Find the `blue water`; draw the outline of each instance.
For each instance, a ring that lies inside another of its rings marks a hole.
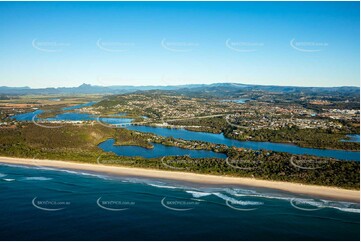
[[[179,156],[188,155],[193,158],[206,158],[210,157],[223,158],[228,158],[224,153],[218,153],[206,150],[194,150],[184,149],[176,147],[170,146],[166,146],[161,144],[153,143],[154,149],[149,149],[137,146],[118,146],[114,145],[115,141],[114,139],[108,139],[108,140],[98,145],[98,147],[107,152],[113,152],[118,155],[123,156],[140,156],[146,158],[157,158],[165,156]]]
[[[111,118],[101,117],[99,120],[100,122],[104,124],[108,124],[115,125],[125,123],[130,124],[133,120],[134,119],[126,118]]]
[[[251,99],[236,99],[232,100],[221,100],[224,102],[232,102],[240,104],[243,104],[250,100]]]
[[[13,119],[14,119],[18,121],[32,121],[32,118],[36,115],[38,115],[44,112],[43,110],[36,110],[36,111],[20,114],[15,115],[10,118]]]
[[[351,134],[346,136],[350,139],[346,140],[340,140],[343,142],[355,142],[360,143],[360,135],[356,134]]]
[[[112,116],[125,116],[129,114],[126,112],[118,112],[120,113],[112,114]]]
[[[85,113],[67,112],[65,113],[58,114],[54,117],[47,118],[44,120],[49,121],[93,121],[97,120],[97,116]],[[39,110],[35,110],[37,111],[16,115],[15,115],[10,118],[20,121],[32,121],[33,117],[40,114],[44,112],[45,111]],[[114,124],[131,123],[133,119],[123,118],[110,118],[100,117],[99,120],[103,123]],[[36,121],[42,120],[36,116],[34,119]]]
[[[64,114],[59,114],[55,117],[46,119],[46,120],[53,121],[69,120],[73,121],[88,120],[94,120],[94,118],[92,115],[81,113],[62,113]],[[32,121],[33,117],[40,114],[44,113],[44,111],[42,110],[36,110],[36,111],[15,115],[10,118],[17,120],[18,121]],[[73,110],[84,107],[88,107],[96,103],[95,101],[91,102],[90,102],[73,106],[62,108],[62,110],[67,111]],[[35,120],[39,120],[36,116]]]
[[[306,154],[313,155],[321,157],[329,157],[344,160],[351,160],[360,161],[360,152],[347,151],[341,150],[329,150],[323,149],[305,148],[294,145],[289,144],[266,142],[240,141],[227,138],[222,134],[216,134],[201,132],[190,131],[183,129],[172,129],[160,127],[138,126],[127,126],[126,128],[130,130],[134,130],[142,132],[147,132],[155,134],[162,136],[167,137],[171,136],[175,138],[180,138],[186,140],[195,140],[227,145],[228,146],[232,146],[252,149],[259,150],[261,149],[273,151],[286,152],[293,154]]]
[[[82,121],[95,120],[96,118],[95,116],[85,113],[61,113],[63,114],[58,114],[54,117],[48,118],[46,118],[46,120],[51,121]]]
[[[340,202],[303,197],[277,191],[233,186],[222,187],[157,180],[121,177],[114,177],[86,172],[25,167],[4,165],[0,164],[0,189],[2,197],[0,201],[0,240],[343,240],[359,240],[360,229],[359,204]]]
[[[85,107],[88,107],[93,105],[97,102],[95,101],[91,101],[93,102],[83,103],[85,104],[80,104],[76,105],[63,108],[62,110],[69,111],[69,110],[73,110]]]

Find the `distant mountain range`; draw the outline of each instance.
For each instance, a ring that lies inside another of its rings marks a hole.
[[[83,84],[77,87],[42,88],[35,89],[28,87],[14,87],[0,86],[0,94],[14,95],[35,94],[110,94],[121,94],[139,91],[159,90],[168,91],[175,91],[183,93],[185,92],[196,93],[207,93],[211,95],[212,93],[216,94],[220,92],[225,93],[229,93],[249,91],[285,92],[291,93],[294,92],[334,92],[355,93],[360,91],[359,87],[348,86],[338,87],[304,87],[284,86],[262,85],[255,85],[232,83],[217,83],[213,84],[193,84],[185,85],[163,86],[121,86],[123,85],[115,86],[95,86],[88,84]]]

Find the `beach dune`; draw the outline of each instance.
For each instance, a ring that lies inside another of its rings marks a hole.
[[[333,199],[345,201],[360,202],[360,191],[356,190],[341,189],[341,188],[301,184],[297,183],[273,181],[264,180],[249,178],[209,175],[175,171],[167,171],[150,169],[134,168],[115,166],[95,164],[80,163],[69,161],[46,160],[17,158],[4,157],[0,157],[0,163],[16,164],[32,166],[39,166],[87,171],[102,173],[121,176],[128,176],[165,179],[204,184],[231,185],[238,185],[263,188],[275,189],[298,194],[316,196],[316,197]]]

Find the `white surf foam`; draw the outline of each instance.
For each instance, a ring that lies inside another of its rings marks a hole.
[[[3,180],[8,182],[15,181],[15,179],[5,178],[3,178]]]
[[[360,213],[360,209],[352,208],[345,208],[333,207],[329,207],[332,208],[345,212],[358,213]]]
[[[223,194],[218,192],[214,193],[211,194],[214,195],[228,202],[235,204],[244,206],[251,205],[255,205],[260,206],[258,205],[263,205],[263,202],[249,201],[238,200]]]
[[[17,165],[1,163],[0,164],[3,165],[10,167],[21,168],[32,169],[41,170],[56,171],[65,172],[71,174],[88,176],[92,176],[104,179],[110,179],[110,177],[105,175],[96,174],[79,171],[70,170],[64,169],[47,167],[39,166],[33,166],[21,165]]]
[[[229,194],[235,197],[245,197],[264,199],[269,199],[284,200],[292,203],[296,205],[304,206],[310,209],[314,208],[317,209],[322,209],[326,208],[335,209],[345,212],[360,213],[359,204],[355,203],[338,201],[334,201],[318,199],[308,198],[303,198],[291,197],[286,195],[270,193],[261,193],[254,190],[234,188],[205,188],[199,191],[185,191],[191,194],[194,198],[201,197],[204,193],[204,196],[214,195],[219,197],[229,202],[242,205],[242,204],[249,205],[261,205],[254,201],[239,201],[225,194]]]
[[[147,183],[147,185],[148,185],[159,188],[174,189],[180,189],[183,187],[179,187],[166,185],[161,184]]]
[[[25,180],[33,180],[42,181],[51,180],[54,178],[42,177],[26,177]]]
[[[212,193],[205,192],[191,191],[186,191],[186,193],[192,194],[192,195],[194,198],[198,198],[212,195]]]

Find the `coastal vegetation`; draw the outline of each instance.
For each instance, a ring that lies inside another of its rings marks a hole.
[[[11,128],[0,128],[0,155],[4,156],[43,159],[49,159],[95,163],[99,162],[113,165],[183,171],[208,174],[244,177],[252,177],[260,179],[283,181],[357,189],[360,185],[360,167],[358,162],[348,161],[341,161],[333,159],[301,155],[296,156],[282,152],[258,151],[233,147],[221,146],[205,142],[186,141],[178,139],[161,137],[151,134],[137,132],[124,129],[113,129],[97,124],[67,124],[60,128],[45,128],[30,123]],[[182,156],[146,159],[142,157],[130,157],[118,156],[112,153],[105,152],[98,148],[98,144],[110,138],[114,138],[118,145],[137,145],[151,149],[149,143],[153,142],[190,149],[204,149],[227,154],[228,159],[212,158],[193,159],[187,156]],[[313,169],[303,169],[307,167]]]
[[[346,150],[360,150],[360,146],[359,143],[353,142],[343,142],[342,140],[347,139],[347,133],[334,132],[330,130],[318,129],[300,129],[296,127],[290,127],[288,128],[284,128],[277,130],[265,129],[255,130],[243,129],[237,134],[234,133],[232,129],[228,129],[224,130],[225,135],[230,138],[241,140],[263,141],[274,142],[287,143],[291,143],[302,147],[315,148],[335,149]]]

